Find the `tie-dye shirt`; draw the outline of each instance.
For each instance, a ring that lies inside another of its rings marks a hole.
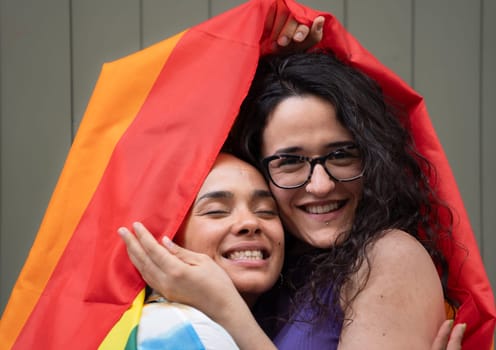
[[[167,301],[165,298],[155,296],[151,298],[143,308],[137,334],[137,350],[215,350],[213,349],[239,350],[235,342],[225,329],[197,309],[186,305]]]

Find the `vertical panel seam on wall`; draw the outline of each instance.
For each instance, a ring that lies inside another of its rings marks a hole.
[[[2,185],[3,184],[2,179],[2,172],[0,171],[0,261],[2,258],[2,251],[1,247],[3,238],[2,235],[1,223],[3,222],[3,215],[2,204],[3,200],[2,194],[3,190]],[[3,54],[2,47],[2,37],[0,32],[0,77],[2,76],[2,52]],[[2,114],[2,108],[0,107],[0,144],[1,144],[2,126],[3,117]],[[0,78],[0,105],[2,107],[2,101],[3,97],[2,92],[2,81]],[[0,147],[0,169],[2,165],[2,153],[1,151],[2,147]],[[0,29],[1,27],[1,19],[2,21],[1,13],[2,5],[0,2]],[[3,308],[0,306],[0,310]]]
[[[410,35],[411,35],[410,41],[411,49],[411,60],[410,79],[412,87],[415,89],[415,57],[416,53],[415,38],[416,18],[415,5],[415,0],[411,0],[410,5],[411,3],[411,10],[410,8],[411,18],[411,31]]]
[[[74,101],[74,54],[73,17],[73,1],[69,0],[69,9],[68,13],[69,19],[68,18],[69,24],[69,62],[70,70],[69,68],[70,91],[69,95],[70,101],[69,100],[70,105],[70,139],[72,144],[75,137],[76,127],[76,123]]]
[[[479,111],[478,115],[479,119],[479,161],[479,187],[478,189],[480,194],[479,198],[480,212],[480,229],[481,231],[479,235],[480,239],[480,245],[481,255],[484,259],[485,254],[484,253],[485,248],[484,243],[484,234],[485,230],[484,223],[485,219],[484,210],[484,201],[485,197],[483,189],[484,189],[484,173],[483,175],[484,167],[484,139],[483,127],[484,121],[483,109],[484,97],[483,89],[484,77],[483,73],[484,65],[484,41],[485,37],[484,26],[484,0],[479,0],[479,18],[480,16],[479,24]]]
[[[213,5],[212,4],[212,0],[207,0],[207,5],[208,15],[207,13],[208,18],[211,18],[212,16],[212,12],[213,8],[212,10]]]
[[[412,86],[415,90],[415,25],[416,21],[415,4],[415,0],[411,0],[410,3],[410,12],[412,17],[410,27],[411,25],[410,32],[410,51],[412,56],[411,58],[410,77],[410,81],[412,82]]]
[[[349,30],[348,25],[349,20],[348,19],[348,4],[347,0],[343,0],[343,26]]]
[[[144,9],[143,0],[140,0],[139,3],[139,15],[138,13],[139,19],[138,17],[139,25],[139,45],[140,49],[143,49],[144,47]]]

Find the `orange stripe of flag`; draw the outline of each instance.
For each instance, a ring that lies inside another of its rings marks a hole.
[[[181,35],[175,37],[121,60],[103,66],[102,72],[65,164],[33,246],[13,291],[2,318],[0,341],[7,348],[11,347],[36,304],[96,188],[102,176],[115,145],[134,118],[149,92],[170,52]],[[130,98],[118,103],[107,97],[113,94],[121,94]],[[107,80],[108,74],[114,77]],[[94,139],[95,135],[99,136],[98,140]]]
[[[42,285],[45,290],[20,336],[19,347],[30,346],[41,339],[44,348],[67,346],[63,339],[55,339],[65,334],[70,338],[89,339],[80,346],[87,347],[99,342],[127,308],[144,283],[133,269],[114,231],[119,226],[141,219],[157,234],[173,234],[186,212],[188,206],[221,145],[251,80],[257,59],[259,47],[267,47],[266,42],[260,42],[269,6],[287,4],[298,20],[307,23],[318,13],[290,0],[268,1],[260,0],[251,2],[202,24],[187,32],[176,46],[139,111],[134,110],[131,125],[120,136],[105,172],[100,174],[89,194],[65,234],[75,234],[57,249],[65,248],[49,281]],[[455,296],[463,302],[458,315],[460,320],[468,322],[465,344],[469,350],[491,345],[495,321],[494,300],[461,198],[445,155],[431,124],[422,98],[364,49],[341,25],[332,15],[326,14],[324,38],[319,45],[333,50],[343,60],[363,71],[381,84],[386,94],[404,106],[410,117],[417,145],[435,166],[442,179],[437,185],[443,198],[456,210],[459,220],[453,234],[472,252],[467,258],[464,250],[455,249],[449,257],[451,268],[450,285],[461,290]],[[117,88],[118,94],[105,97],[109,106],[127,103],[123,98],[134,98],[133,81],[115,78],[130,89]],[[94,128],[85,140],[98,137],[100,129]],[[38,326],[49,324],[60,328],[47,331]],[[102,123],[101,128],[113,128],[112,124]],[[35,259],[45,260],[42,252]],[[69,275],[68,271],[76,272],[76,276]],[[60,300],[54,302],[53,296],[58,296]],[[105,111],[112,114],[113,107]],[[54,232],[50,239],[58,238]],[[79,322],[76,328],[71,321]],[[96,194],[89,200],[93,190]]]
[[[229,24],[207,23],[185,33],[172,52],[138,113],[117,143],[99,184],[40,298],[15,344],[20,349],[35,343],[42,348],[80,347],[85,348],[97,346],[126,309],[143,286],[142,280],[130,263],[122,243],[116,233],[116,228],[139,219],[159,235],[166,227],[170,235],[175,232],[216,156],[228,132],[255,70],[259,51],[259,41],[264,24],[256,23],[249,32],[228,19]],[[128,94],[106,97],[118,106]],[[241,17],[245,22],[252,21],[247,12]],[[73,339],[85,339],[84,344],[75,344]],[[201,60],[196,57],[195,52],[201,52]],[[197,85],[192,90],[191,81]],[[132,89],[132,81],[126,84]],[[224,35],[227,28],[230,36]],[[97,132],[92,137],[99,137]],[[260,22],[264,17],[258,16]]]

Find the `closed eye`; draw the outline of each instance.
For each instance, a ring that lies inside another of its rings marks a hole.
[[[202,215],[208,216],[225,215],[226,215],[230,214],[230,212],[226,210],[208,210],[210,211],[203,212]]]
[[[258,210],[260,211],[256,211],[255,214],[263,218],[269,218],[276,217],[278,216],[278,212],[273,210]]]

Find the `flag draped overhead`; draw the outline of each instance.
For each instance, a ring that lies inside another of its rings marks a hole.
[[[377,80],[387,95],[404,107],[409,116],[415,139],[420,150],[435,166],[440,180],[436,184],[441,196],[456,211],[454,238],[463,245],[463,249],[447,251],[451,274],[449,280],[453,298],[461,302],[456,321],[468,323],[463,349],[488,349],[492,343],[496,315],[493,296],[463,204],[447,160],[429,119],[423,99],[397,76],[379,62],[357,42],[331,14],[320,13],[289,0],[253,0],[146,49],[104,66],[29,256],[14,288],[0,325],[0,344],[6,348],[73,349],[124,348],[138,317],[144,282],[129,261],[124,245],[116,231],[119,226],[129,226],[135,221],[141,221],[158,236],[174,235],[221,148],[254,75],[259,57],[270,44],[266,26],[276,7],[290,10],[299,22],[309,24],[319,14],[325,15],[324,37],[319,46],[333,50],[339,58]]]

